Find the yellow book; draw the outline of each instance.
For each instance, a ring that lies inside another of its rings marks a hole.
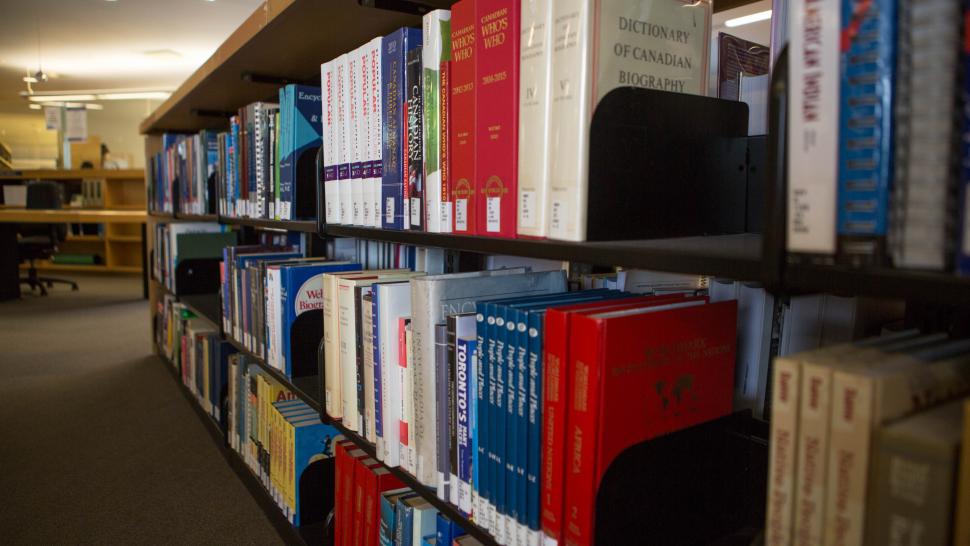
[[[970,398],[964,403],[963,431],[956,506],[953,520],[955,524],[954,535],[954,546],[970,546]]]

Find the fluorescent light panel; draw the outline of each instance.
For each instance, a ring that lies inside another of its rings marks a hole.
[[[149,99],[156,99],[163,100],[169,97],[170,92],[164,91],[138,91],[136,92],[116,92],[73,94],[62,94],[26,95],[27,99],[32,102],[38,102],[42,103],[47,102],[82,101],[109,100],[126,100]]]
[[[724,24],[727,27],[732,28],[770,19],[772,14],[772,10],[768,10],[727,20]]]

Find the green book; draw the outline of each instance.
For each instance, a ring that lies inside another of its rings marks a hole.
[[[98,263],[98,255],[93,254],[56,253],[52,257],[50,262],[57,264],[86,265],[94,265]]]

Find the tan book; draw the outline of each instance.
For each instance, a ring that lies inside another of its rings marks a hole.
[[[939,402],[950,399],[970,390],[970,341],[949,343],[906,354],[902,354],[851,369],[839,369],[833,373],[832,406],[825,499],[825,544],[835,546],[862,546],[865,534],[866,504],[869,482],[871,444],[874,431],[883,424]]]
[[[792,529],[793,497],[795,486],[796,437],[799,417],[799,404],[801,373],[801,366],[797,354],[774,359],[772,391],[772,416],[771,420],[767,508],[765,542],[766,546],[787,546],[791,544]]]

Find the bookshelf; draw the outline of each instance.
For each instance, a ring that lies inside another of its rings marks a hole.
[[[843,295],[861,295],[946,306],[970,306],[970,279],[948,274],[881,268],[858,269],[839,265],[821,265],[790,262],[784,250],[786,182],[780,150],[784,144],[784,115],[779,116],[778,96],[784,94],[784,85],[773,87],[774,106],[766,161],[758,170],[768,173],[762,201],[754,204],[763,211],[761,228],[757,232],[726,235],[574,243],[549,240],[509,239],[376,229],[341,225],[328,226],[317,219],[287,221],[202,215],[150,213],[151,221],[210,221],[248,229],[314,234],[322,238],[345,237],[431,247],[481,254],[496,254],[714,276],[761,284],[776,296],[822,291]],[[312,81],[318,76],[320,59],[327,59],[402,25],[418,25],[422,6],[412,2],[333,2],[326,6],[303,1],[270,1],[227,40],[222,49],[139,127],[147,136],[146,150],[150,155],[158,151],[161,131],[191,132],[206,128],[226,129],[226,117],[249,102],[268,98],[281,83]],[[745,438],[737,453],[721,454],[741,476],[766,479],[767,432],[763,426],[745,427],[757,430],[731,436]],[[321,410],[320,377],[287,378],[225,333],[224,339],[252,358],[264,370],[314,408]],[[388,470],[486,545],[497,544],[492,536],[397,467]],[[287,33],[299,34],[311,20],[342,32],[308,32],[313,51],[279,49],[293,47]],[[201,315],[220,325],[218,303],[184,295],[181,300]],[[746,482],[758,499],[738,498],[720,517],[727,520],[730,510],[757,510],[754,502],[763,502],[764,489]],[[330,423],[372,457],[375,447],[339,422]],[[715,1],[715,12],[751,3],[744,0]],[[344,33],[340,22],[363,15],[365,22]],[[367,7],[374,4],[395,6],[406,13]],[[284,66],[271,65],[274,55],[285,60]]]

